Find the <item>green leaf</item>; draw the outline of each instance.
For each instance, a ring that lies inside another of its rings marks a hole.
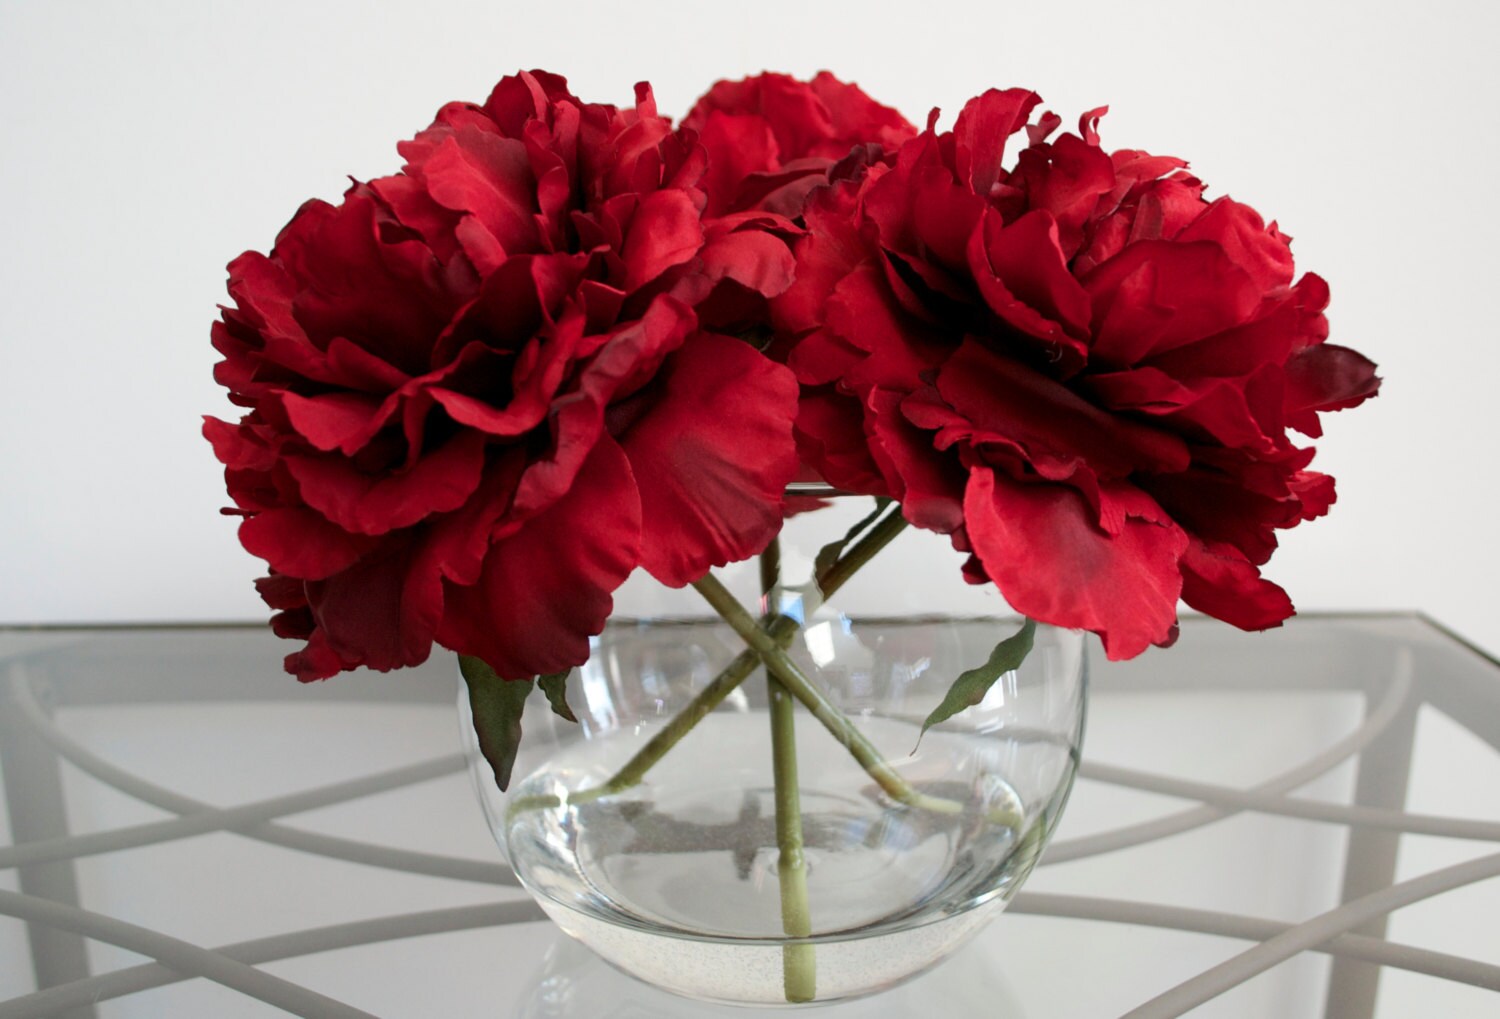
[[[502,678],[486,663],[477,657],[459,655],[460,671],[467,684],[475,728],[482,754],[492,767],[497,785],[503,791],[508,787],[522,736],[521,720],[525,702],[534,685],[533,679],[506,680]]]
[[[994,683],[1003,675],[1018,668],[1032,649],[1036,627],[1035,621],[1028,618],[1018,632],[997,644],[986,662],[982,665],[964,672],[955,680],[942,702],[924,721],[918,742],[930,727],[945,721],[969,707],[980,703]]]
[[[578,719],[567,703],[565,685],[571,670],[565,670],[558,673],[543,675],[538,678],[538,685],[545,695],[554,713],[570,722],[578,723]]]
[[[874,523],[892,502],[890,498],[876,497],[874,510],[850,528],[842,538],[824,545],[817,554],[815,560],[815,576],[822,576],[839,558],[848,544]]]

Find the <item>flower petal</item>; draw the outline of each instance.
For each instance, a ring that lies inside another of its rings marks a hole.
[[[470,587],[444,582],[445,610],[437,640],[451,650],[481,658],[505,678],[524,678],[566,670],[587,660],[590,636],[600,633],[613,607],[612,593],[639,563],[641,515],[640,497],[625,454],[608,434],[599,438],[576,480],[554,503],[529,519],[519,531],[490,546],[477,582]]]
[[[1194,538],[1182,558],[1183,585],[1182,598],[1190,607],[1245,630],[1262,630],[1279,625],[1295,611],[1289,596],[1281,587],[1261,577],[1258,569],[1233,547]]]
[[[936,387],[944,399],[979,429],[1002,436],[1020,445],[1034,461],[1050,458],[1085,463],[1102,477],[1123,477],[1139,470],[1180,471],[1189,465],[1188,445],[1174,433],[1114,414],[1090,402],[1060,382],[1031,369],[1016,360],[998,355],[969,337],[940,370]]]
[[[1245,323],[1259,306],[1263,295],[1248,274],[1235,265],[1219,245],[1208,242],[1139,241],[1091,272],[1082,282],[1092,300],[1094,340],[1090,357],[1123,368],[1148,358]]]
[[[239,527],[239,540],[251,554],[266,560],[272,569],[278,573],[305,580],[323,579],[349,567],[372,546],[372,542],[362,536],[348,533],[311,509],[301,506],[267,509],[245,519]]]
[[[485,436],[475,432],[461,432],[436,450],[418,458],[411,468],[393,473],[368,474],[352,461],[337,455],[287,456],[286,462],[306,503],[349,532],[376,535],[416,524],[431,514],[451,511],[462,505],[478,486],[484,463]]]
[[[798,466],[790,424],[796,410],[798,386],[789,369],[770,361],[742,340],[701,332],[690,338],[663,366],[653,385],[653,403],[619,437],[640,487],[643,516],[641,565],[668,586],[681,586],[703,575],[711,567],[741,560],[762,550],[780,528],[782,492]]]
[[[1166,515],[1138,490],[1120,489],[1113,495],[1124,507],[1123,526],[1113,535],[1096,525],[1096,515],[1082,494],[1063,485],[1020,483],[986,467],[972,471],[965,498],[966,531],[984,568],[1013,609],[1038,621],[1100,633],[1109,659],[1125,659],[1170,639],[1176,623],[1176,605],[1183,583],[1178,564],[1188,544],[1187,536],[1174,524],[1157,522],[1150,517]]]
[[[1040,96],[1031,91],[1017,88],[1004,91],[991,89],[966,103],[954,125],[954,164],[960,180],[968,183],[973,192],[981,197],[988,197],[994,184],[1000,179],[1007,139],[1023,128],[1031,112],[1040,101]]]
[[[653,191],[641,197],[626,229],[620,252],[624,267],[623,290],[632,293],[654,280],[669,268],[691,260],[703,246],[704,237],[698,211],[685,191]]]

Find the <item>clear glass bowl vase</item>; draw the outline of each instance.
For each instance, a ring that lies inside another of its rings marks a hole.
[[[817,580],[838,557],[824,550],[871,510],[871,500],[840,496],[790,518],[770,555],[716,572],[719,580],[780,644],[806,689],[781,681],[693,587],[674,592],[638,576],[621,589],[611,621],[565,686],[576,723],[557,717],[539,694],[529,698],[510,789],[502,794],[478,748],[465,694],[459,694],[461,726],[479,796],[498,843],[524,885],[558,926],[628,974],[687,997],[749,1006],[822,1003],[874,993],[917,975],[956,950],[1002,909],[1033,867],[1065,804],[1079,758],[1087,692],[1082,634],[1041,625],[1023,665],[1000,676],[979,702],[922,733],[923,724],[961,673],[979,666],[1020,626],[991,585],[966,585],[947,539],[906,528],[825,596]],[[858,537],[844,547],[844,563],[864,546]]]

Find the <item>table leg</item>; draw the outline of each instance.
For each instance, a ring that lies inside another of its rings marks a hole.
[[[16,709],[9,682],[0,681],[0,763],[13,843],[17,844],[68,835],[59,761],[56,754]],[[29,922],[27,932],[37,987],[43,989],[90,976],[85,939],[76,934]],[[73,906],[80,905],[74,864],[70,859],[19,866],[17,875],[20,892]],[[58,1019],[96,1019],[97,1011],[93,1006],[83,1006],[62,1015]]]
[[[1355,802],[1367,806],[1403,810],[1407,795],[1417,711],[1421,701],[1410,695],[1390,725],[1359,757]],[[1349,832],[1341,902],[1346,902],[1388,887],[1394,882],[1401,833],[1353,825]],[[1324,1013],[1327,1019],[1370,1019],[1374,1016],[1381,966],[1343,957],[1333,958]],[[1388,916],[1384,915],[1349,932],[1384,939],[1387,927]],[[1377,700],[1376,691],[1369,691],[1367,704]]]

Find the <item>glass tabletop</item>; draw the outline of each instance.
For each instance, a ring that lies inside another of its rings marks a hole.
[[[681,1017],[744,1014],[669,997],[617,973],[554,930],[520,890],[490,839],[457,748],[456,671],[448,655],[399,674],[362,673],[304,687],[277,671],[286,647],[260,626],[0,629],[0,1017],[181,1015]],[[1269,634],[1243,634],[1215,622],[1186,619],[1178,646],[1119,664],[1095,656],[1083,769],[1056,839],[1011,908],[956,958],[924,977],[875,998],[821,1009],[831,1019],[908,1016],[933,1008],[948,1016],[1064,1017],[1493,1015],[1500,998],[1500,733],[1500,666],[1419,615],[1304,616]]]

